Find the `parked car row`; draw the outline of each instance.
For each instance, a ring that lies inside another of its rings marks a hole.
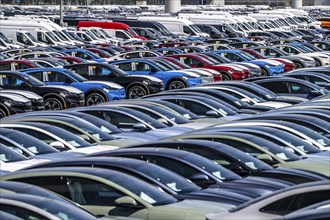
[[[101,104],[58,111],[37,111],[18,114],[1,119],[0,128],[1,191],[14,193],[2,193],[0,211],[24,218],[28,216],[49,216],[44,218],[53,219],[72,215],[72,219],[93,218],[104,216],[111,218],[123,217],[144,219],[175,218],[191,218],[193,212],[195,219],[236,219],[241,217],[260,219],[284,218],[298,210],[326,206],[329,199],[329,149],[330,143],[329,110],[329,96],[309,92],[320,97],[315,99],[307,96],[299,97],[299,92],[291,94],[269,91],[261,82],[265,80],[293,79],[281,76],[264,79],[253,78],[255,82],[241,81],[227,81],[205,84],[201,86],[176,90],[170,90],[132,100],[119,100]],[[69,203],[52,208],[44,208],[51,204]],[[31,201],[23,213],[21,209],[27,201]],[[75,205],[77,204],[91,213],[86,213]],[[41,201],[43,206],[33,207]],[[315,216],[325,214],[317,211]],[[282,209],[278,204],[287,204]],[[301,197],[300,202],[292,203]],[[64,212],[70,207],[70,213]],[[296,80],[301,83],[306,81]]]

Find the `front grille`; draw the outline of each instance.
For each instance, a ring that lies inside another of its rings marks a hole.
[[[125,89],[120,89],[119,94],[123,96],[125,96]]]

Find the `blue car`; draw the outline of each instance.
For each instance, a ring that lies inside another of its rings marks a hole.
[[[219,54],[224,57],[225,57],[234,62],[242,62],[251,63],[257,65],[261,68],[261,74],[265,76],[273,76],[284,73],[284,66],[283,64],[276,61],[260,59],[255,59],[254,57],[247,53],[243,51],[239,50],[216,50],[211,52],[218,54]]]
[[[67,54],[70,56],[77,57],[87,60],[96,61],[94,62],[102,63],[107,61],[106,59],[102,58],[97,54],[87,50],[83,49],[68,49],[60,51]]]
[[[177,89],[195,86],[201,84],[202,79],[198,74],[188,72],[172,71],[168,69],[164,66],[152,60],[142,59],[132,59],[128,60],[123,60],[110,62],[115,66],[125,71],[129,74],[142,75],[148,75],[153,76],[162,80],[166,90]]]
[[[32,68],[30,69],[21,70],[26,73],[42,81],[48,85],[58,85],[71,86],[77,88],[85,93],[85,103],[87,106],[109,101],[114,100],[124,99],[126,95],[123,87],[115,83],[102,81],[89,81],[85,78],[78,74],[72,71],[61,68]]]

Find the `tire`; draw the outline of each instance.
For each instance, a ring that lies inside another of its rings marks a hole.
[[[296,63],[295,64],[295,68],[298,69],[304,68],[303,64],[302,64],[298,62]]]
[[[89,106],[99,104],[105,102],[105,98],[103,97],[104,96],[98,93],[92,93],[88,95],[87,96],[85,102],[86,106]]]
[[[264,68],[261,68],[261,76],[269,76],[269,75],[268,71]]]
[[[231,80],[231,77],[227,74],[222,73],[221,76],[222,74],[222,81],[227,81]]]
[[[168,86],[168,90],[179,89],[185,88],[187,87],[185,83],[179,80],[175,80],[171,82],[170,82]]]
[[[141,97],[147,95],[147,91],[143,86],[139,85],[135,85],[135,86],[130,87],[127,93],[127,98],[130,99],[136,99]]]
[[[316,60],[315,59],[316,67],[322,66],[323,65],[319,62],[321,61]]]
[[[3,118],[7,116],[6,112],[2,109],[0,109],[0,118]]]
[[[55,98],[49,98],[44,101],[44,108],[45,106],[44,110],[63,110],[64,108],[62,103],[59,99]]]

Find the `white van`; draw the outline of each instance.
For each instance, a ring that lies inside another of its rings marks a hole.
[[[152,16],[140,16],[139,15],[138,20],[143,21],[156,21],[164,25],[167,29],[175,34],[182,35],[189,35],[203,37],[209,37],[209,34],[205,33],[204,33],[191,21],[182,17],[168,17],[156,16],[158,17]]]

